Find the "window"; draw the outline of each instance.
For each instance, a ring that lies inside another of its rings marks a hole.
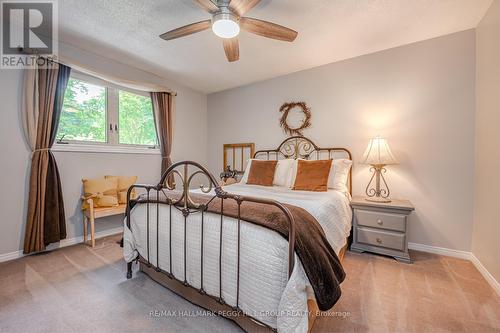
[[[119,143],[122,144],[147,145],[156,145],[157,140],[156,135],[151,98],[135,94],[125,91],[119,91]]]
[[[68,83],[64,98],[62,111],[59,124],[57,138],[74,141],[107,142],[106,129],[106,88],[71,78]]]
[[[57,139],[59,150],[72,150],[74,149],[64,149],[63,145],[76,146],[91,146],[95,148],[110,147],[115,149],[138,148],[153,148],[157,146],[157,139],[154,121],[152,103],[149,94],[120,87],[96,78],[74,72],[69,79],[63,102],[63,106],[58,128]]]

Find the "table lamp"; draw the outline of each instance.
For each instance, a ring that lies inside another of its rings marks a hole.
[[[383,175],[386,171],[385,166],[390,165],[398,164],[389,147],[386,139],[378,136],[377,137],[370,139],[368,146],[364,153],[361,163],[371,165],[370,171],[374,173],[373,174],[366,188],[367,201],[380,202],[391,202],[389,197],[390,193],[387,183]],[[385,188],[381,188],[381,179],[382,181]],[[375,178],[375,184],[372,184],[374,180]]]

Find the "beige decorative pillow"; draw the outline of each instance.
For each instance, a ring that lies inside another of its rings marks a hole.
[[[118,202],[121,204],[126,204],[127,202],[127,192],[129,188],[137,182],[137,176],[118,176],[106,175],[105,178],[108,179],[116,179],[117,183],[117,192]],[[134,188],[131,193],[131,198],[134,199],[136,198],[136,192]]]
[[[84,196],[87,200],[89,198],[93,200],[94,207],[106,207],[113,206],[118,204],[117,191],[117,179],[107,179],[103,177],[88,179],[82,179],[83,186],[84,190]],[[89,208],[85,199],[82,205],[82,209]],[[115,200],[108,198],[103,197],[113,197]]]
[[[97,201],[97,207],[108,207],[117,206],[118,204],[118,199],[116,196],[112,195],[104,195],[102,196],[97,198],[97,200],[94,200],[94,205]]]
[[[127,191],[124,191],[118,192],[118,200],[120,204],[126,204],[127,202]],[[137,194],[134,188],[131,192],[130,197],[131,199],[135,199],[137,198]]]

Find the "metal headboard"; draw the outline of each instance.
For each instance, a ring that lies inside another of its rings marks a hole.
[[[284,140],[276,149],[264,150],[257,150],[252,158],[260,158],[265,157],[269,160],[273,159],[275,160],[291,158],[296,159],[305,159],[309,160],[313,159],[318,160],[332,159],[335,153],[341,153],[347,156],[352,161],[352,154],[348,149],[339,147],[325,148],[319,147],[311,140],[303,136],[293,136]],[[352,167],[349,172],[348,185],[350,194],[352,195]]]

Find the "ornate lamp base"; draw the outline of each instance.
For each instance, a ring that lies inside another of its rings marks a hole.
[[[392,201],[392,200],[388,198],[378,197],[369,197],[364,199],[367,201],[374,202],[384,203],[388,203]]]
[[[366,188],[366,195],[369,197],[364,200],[373,202],[386,203],[391,202],[391,199],[389,197],[390,191],[383,175],[386,172],[385,165],[374,165],[369,169],[374,172]],[[383,183],[385,188],[381,188],[381,179]],[[375,178],[375,187],[373,187],[372,183]]]

